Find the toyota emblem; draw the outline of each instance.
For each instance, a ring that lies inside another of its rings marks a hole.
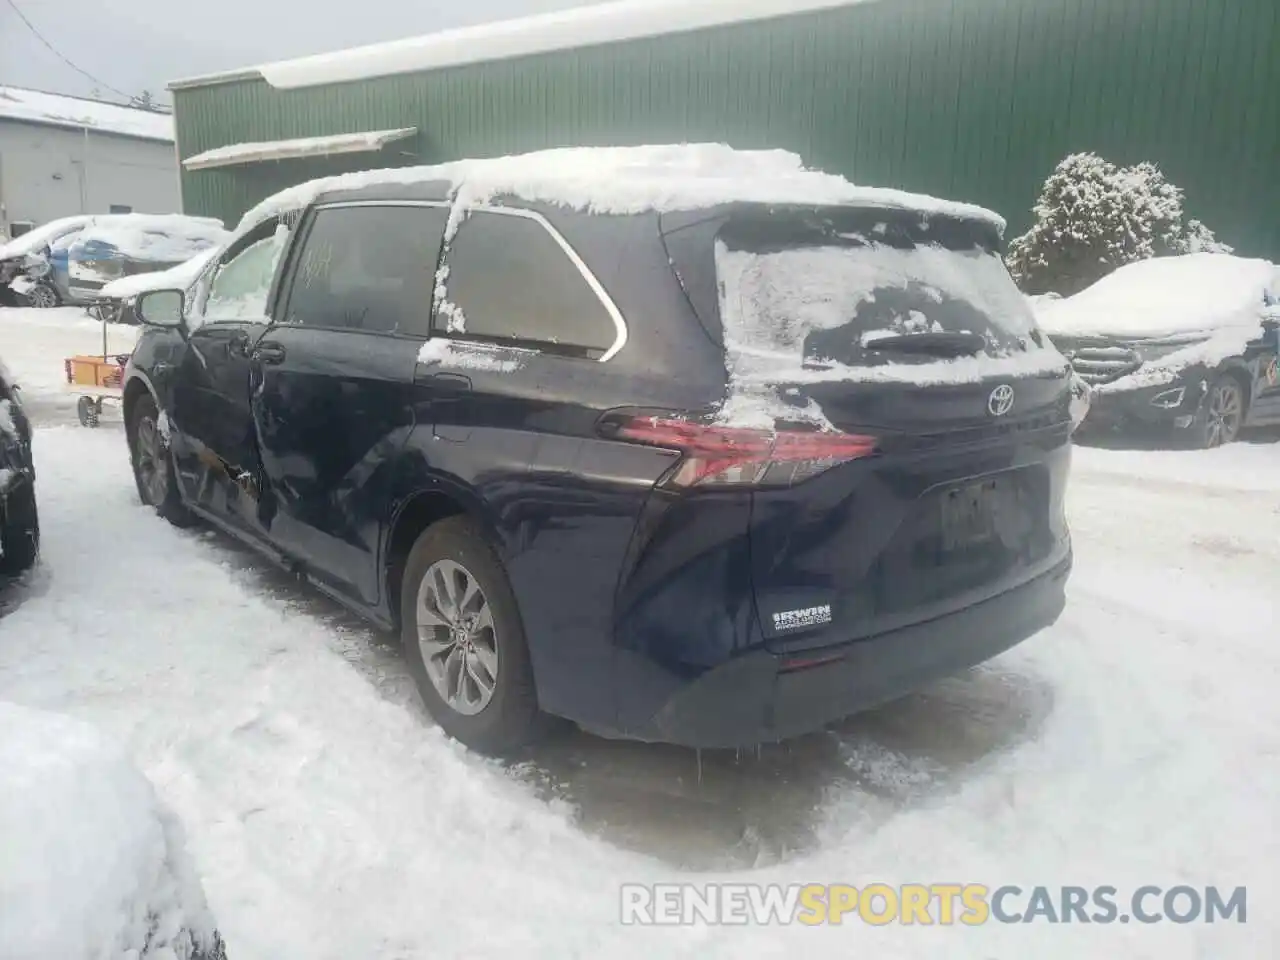
[[[989,412],[996,417],[1001,417],[1009,413],[1014,403],[1014,390],[1012,386],[1006,384],[998,387],[991,393],[988,403]]]

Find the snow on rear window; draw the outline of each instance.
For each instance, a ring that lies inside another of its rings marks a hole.
[[[777,250],[731,249],[722,238],[715,246],[730,393],[720,418],[738,424],[771,427],[780,419],[812,420],[828,425],[814,403],[799,409],[783,396],[797,396],[797,385],[830,381],[930,384],[976,382],[989,377],[1061,372],[1066,362],[1054,347],[1035,332],[1034,317],[996,253],[980,249],[956,250],[933,244],[904,247],[873,243],[862,246],[816,245]],[[877,340],[942,333],[978,336],[983,347],[954,357],[878,348]]]

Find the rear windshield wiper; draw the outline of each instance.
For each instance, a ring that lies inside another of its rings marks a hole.
[[[864,348],[871,351],[916,354],[945,357],[957,357],[975,355],[983,351],[987,341],[981,334],[937,332],[880,337],[866,342]]]

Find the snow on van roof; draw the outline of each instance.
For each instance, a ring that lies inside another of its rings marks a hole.
[[[0,86],[0,117],[52,126],[67,127],[153,140],[170,142],[174,141],[174,123],[172,115],[122,105],[7,86]]]
[[[266,218],[302,208],[324,193],[381,185],[447,182],[455,193],[451,232],[464,209],[505,195],[600,214],[627,214],[697,210],[735,202],[829,206],[848,205],[946,215],[983,221],[1003,231],[1005,220],[986,208],[891,189],[857,186],[839,176],[805,168],[800,156],[783,150],[737,150],[721,143],[599,148],[595,147],[563,148],[497,158],[459,161],[442,165],[374,170],[318,179],[281,191],[247,212],[240,225],[241,233]]]
[[[622,0],[610,3],[593,4],[525,17],[446,30],[430,34],[261,65],[255,68],[194,78],[173,84],[173,88],[220,82],[256,74],[276,88],[290,89],[442,68],[632,40],[874,2],[879,0]]]

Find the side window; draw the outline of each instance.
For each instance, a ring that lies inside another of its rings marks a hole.
[[[447,208],[372,205],[319,208],[312,217],[294,273],[283,322],[303,325],[422,336],[429,336],[432,295],[440,245],[448,218]]]
[[[447,248],[443,278],[443,296],[438,304],[433,329],[439,335],[478,340],[513,342],[550,352],[598,359],[616,342],[616,327],[607,309],[563,247],[539,220],[514,214],[475,211],[468,216]]]
[[[265,316],[267,303],[279,258],[288,240],[289,230],[286,224],[269,221],[248,235],[243,241],[227,252],[202,286],[208,285],[198,298],[200,302],[199,319],[203,322],[262,320]]]

